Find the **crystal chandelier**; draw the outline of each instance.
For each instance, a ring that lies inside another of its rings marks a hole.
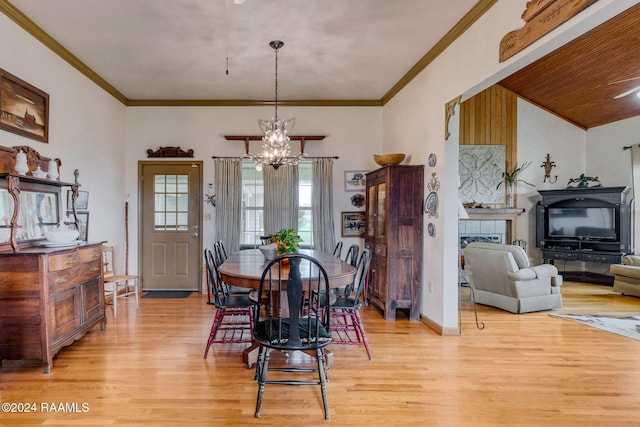
[[[253,155],[249,153],[246,156],[255,162],[256,168],[260,168],[264,165],[271,166],[276,170],[281,166],[298,164],[300,160],[306,156],[303,152],[293,156],[290,154],[290,139],[288,134],[292,129],[295,123],[295,119],[279,120],[278,117],[278,50],[285,44],[278,40],[269,42],[269,46],[275,51],[275,116],[270,120],[258,120],[259,126],[263,133],[262,142],[262,152],[258,155]]]

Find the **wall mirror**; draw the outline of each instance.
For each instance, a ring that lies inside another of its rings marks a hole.
[[[50,192],[37,190],[33,191],[20,191],[20,212],[18,220],[19,227],[16,231],[16,239],[22,241],[39,239],[43,238],[48,231],[57,228],[60,222],[59,211],[60,213],[58,193],[54,191]],[[14,201],[7,189],[0,189],[0,220],[3,227],[0,230],[0,243],[5,243],[10,241],[10,230],[9,226],[14,208]]]

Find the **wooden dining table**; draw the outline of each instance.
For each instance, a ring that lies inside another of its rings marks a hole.
[[[218,268],[222,281],[230,285],[253,289],[258,289],[260,284],[262,274],[269,261],[264,256],[259,249],[248,249],[232,253]],[[327,252],[308,249],[299,249],[300,253],[308,255],[318,260],[327,273],[330,288],[336,288],[343,287],[353,282],[356,270],[354,266]],[[243,361],[250,368],[257,360],[258,345],[254,344],[243,351]],[[300,270],[303,278],[307,269],[301,268]],[[327,360],[330,361],[330,355]]]

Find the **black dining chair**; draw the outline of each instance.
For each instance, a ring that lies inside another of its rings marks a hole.
[[[360,250],[358,245],[354,244],[352,244],[348,249],[344,259],[344,261],[350,264],[355,267],[358,261],[359,250]]]
[[[348,249],[344,259],[344,262],[348,263],[355,267],[357,266],[359,250],[359,246],[353,243]],[[355,286],[353,282],[343,287],[337,288],[332,289],[332,293],[336,295],[349,295]],[[332,298],[331,303],[335,302],[335,298]]]
[[[333,251],[333,255],[338,257],[339,258],[341,257],[342,247],[343,247],[343,243],[342,241],[338,241]]]
[[[281,255],[268,263],[262,275],[258,294],[264,296],[258,307],[257,313],[264,312],[264,319],[255,323],[253,335],[255,340],[259,345],[259,354],[256,369],[256,377],[258,384],[255,417],[259,419],[265,384],[294,385],[320,385],[325,419],[330,419],[329,413],[326,388],[327,380],[327,366],[325,358],[325,348],[332,340],[329,328],[329,304],[326,298],[307,297],[318,292],[329,293],[329,282],[327,273],[317,259],[307,255],[297,253]],[[315,353],[318,366],[298,365],[289,359],[285,367],[269,367],[271,353],[273,349],[288,353],[298,350]],[[318,381],[307,379],[309,372],[318,374]],[[278,371],[276,379],[267,379],[268,372]],[[291,373],[292,378],[284,378],[282,372]],[[307,373],[301,380],[297,373]]]
[[[228,256],[227,251],[223,242],[220,240],[214,243],[214,247],[213,252],[215,264],[218,266],[222,264],[226,260]],[[232,295],[246,295],[251,293],[251,289],[227,284],[222,280],[222,285],[225,289],[227,294]]]
[[[365,347],[368,357],[371,361],[372,356],[359,311],[361,306],[366,305],[366,288],[368,281],[371,259],[371,253],[369,249],[364,249],[359,257],[357,265],[354,283],[356,287],[354,291],[344,295],[338,295],[335,301],[330,306],[331,321],[329,330],[333,333],[333,344],[362,345]]]
[[[208,278],[210,282],[213,295],[213,299],[216,310],[204,354],[204,358],[206,358],[209,350],[213,343],[248,343],[253,341],[251,335],[254,325],[254,316],[255,302],[249,298],[249,295],[232,295],[228,294],[220,278],[215,258],[211,250],[207,249],[205,252],[205,260]]]

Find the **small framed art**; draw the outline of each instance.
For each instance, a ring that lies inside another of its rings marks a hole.
[[[366,180],[366,175],[367,171],[345,171],[345,191],[350,192],[354,192],[358,191],[363,192],[365,188]]]
[[[6,71],[0,68],[0,128],[10,132],[42,142],[48,143],[49,108],[49,95]]]
[[[365,227],[365,211],[351,211],[349,212],[341,212],[341,237],[364,237]]]
[[[78,191],[78,196],[75,203],[76,205],[76,210],[88,210],[88,198],[89,194],[88,191]],[[67,210],[72,211],[72,191],[68,189],[67,194]]]

